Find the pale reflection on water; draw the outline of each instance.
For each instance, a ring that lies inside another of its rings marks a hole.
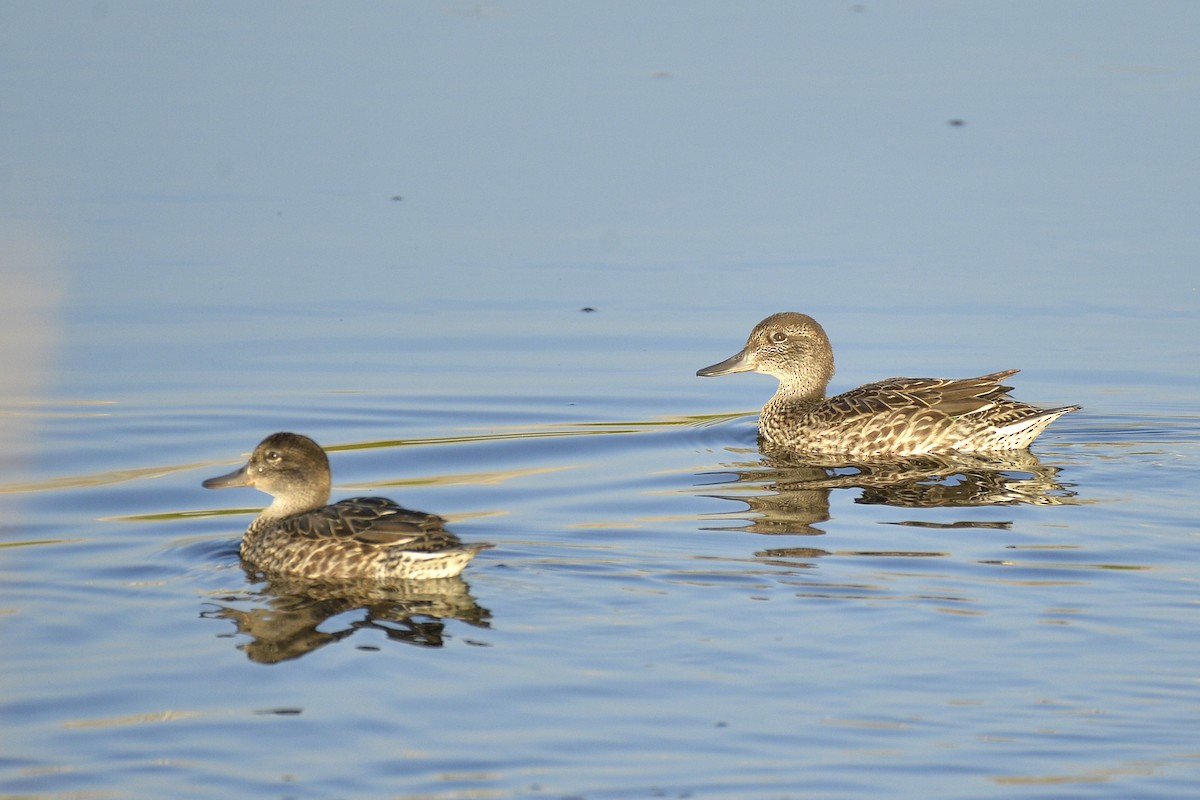
[[[47,415],[46,393],[56,377],[58,348],[63,335],[61,317],[65,282],[58,245],[46,231],[30,225],[18,226],[0,216],[0,481],[20,475],[35,451],[40,421]]]

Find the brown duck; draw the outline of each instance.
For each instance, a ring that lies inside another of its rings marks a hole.
[[[868,384],[829,398],[825,391],[834,371],[833,351],[824,329],[808,315],[784,311],[766,318],[753,329],[744,349],[728,359],[697,371],[698,376],[713,376],[752,370],[775,377],[781,382],[776,393],[762,410],[759,422],[759,436],[769,443],[795,450],[858,457],[900,456],[944,452],[978,452],[1025,449],[1056,418],[1081,406],[1042,409],[1011,399],[1011,387],[1000,384],[1019,370],[1008,370],[967,379],[908,378],[898,377]]]
[[[459,575],[474,555],[491,544],[464,544],[443,526],[446,520],[436,515],[406,509],[387,499],[378,497],[356,497],[328,505],[332,477],[326,453],[312,438],[282,431],[268,436],[256,448],[246,464],[234,472],[202,482],[207,489],[249,485],[273,496],[273,502],[250,523],[239,548],[244,561],[264,573],[298,576],[312,580],[375,579],[433,579]]]

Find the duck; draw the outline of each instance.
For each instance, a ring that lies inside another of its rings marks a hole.
[[[1020,370],[1012,369],[970,378],[956,379],[895,377],[868,384],[831,397],[825,393],[835,370],[832,346],[822,326],[810,316],[797,312],[782,312],[766,317],[753,328],[743,349],[729,358],[696,371],[702,378],[751,371],[777,377],[780,387],[760,412],[758,427],[760,442],[794,451],[864,458],[949,453],[980,453],[1026,449],[1058,417],[1081,408],[1077,404],[1043,409],[1010,398],[1011,387],[1001,383]]]
[[[428,580],[457,577],[478,552],[490,548],[491,544],[466,544],[444,527],[446,520],[437,515],[407,509],[383,497],[356,497],[328,504],[331,488],[331,471],[326,453],[313,439],[297,433],[279,432],[266,437],[256,447],[246,464],[233,472],[203,481],[205,489],[250,486],[273,496],[273,502],[253,519],[241,539],[240,552],[243,562],[264,574],[297,577],[316,581],[358,579],[387,580]]]

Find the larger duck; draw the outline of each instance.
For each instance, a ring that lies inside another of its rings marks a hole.
[[[862,458],[953,452],[980,452],[1025,449],[1057,417],[1081,407],[1075,405],[1043,409],[1009,398],[1010,387],[1001,383],[1019,370],[1008,370],[966,379],[912,378],[889,378],[830,397],[825,394],[834,370],[833,350],[824,329],[811,317],[797,312],[781,312],[763,319],[752,331],[744,348],[732,357],[697,371],[698,376],[714,376],[754,370],[778,378],[780,387],[763,408],[759,420],[759,436],[768,443],[798,451]]]

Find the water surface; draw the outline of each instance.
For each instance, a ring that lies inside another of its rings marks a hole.
[[[0,616],[0,795],[18,797],[705,797],[1194,797],[1197,782],[1196,499],[1200,437],[1194,151],[1197,17],[1191,6],[873,4],[815,9],[613,4],[575,11],[556,4],[292,9],[134,4],[12,6],[0,13],[0,92],[10,113],[0,171],[2,314]],[[809,312],[828,328],[838,360],[835,391],[894,374],[972,375],[1018,366],[1016,397],[1049,405],[1080,403],[1022,457],[896,465],[811,465],[758,450],[754,413],[774,387],[765,376],[694,377],[695,370],[734,353],[758,319],[785,308]],[[377,591],[263,582],[242,570],[236,542],[265,495],[201,489],[276,429],[306,432],[330,450],[336,498],[372,492],[447,517],[464,540],[492,542],[458,581]]]

